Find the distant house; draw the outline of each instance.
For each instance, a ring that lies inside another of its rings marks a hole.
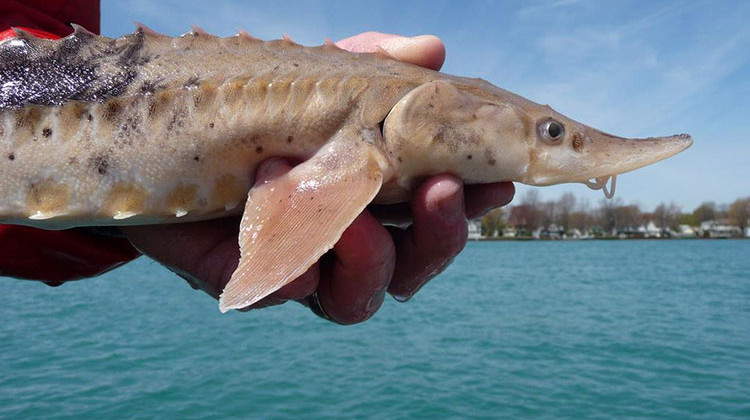
[[[540,239],[542,236],[543,230],[545,230],[541,227],[538,227],[531,232],[531,237],[534,239]]]
[[[468,240],[477,240],[483,238],[482,233],[482,223],[480,219],[476,219],[468,221]]]
[[[743,235],[742,230],[737,226],[729,225],[726,220],[711,220],[702,222],[700,228],[703,237],[714,238],[724,238],[739,237]]]
[[[563,239],[565,235],[564,229],[560,226],[557,225],[553,223],[548,226],[545,233],[545,236],[550,239]]]
[[[657,227],[653,221],[649,221],[646,225],[639,226],[638,231],[642,236],[644,238],[660,238],[662,235],[662,230]]]
[[[744,237],[750,238],[750,226],[744,229]]]
[[[679,238],[692,238],[696,237],[697,233],[693,230],[691,226],[683,224],[678,226],[678,229],[675,236]]]
[[[507,227],[502,230],[502,236],[505,237],[509,238],[513,238],[517,236],[517,232],[515,228],[511,227]]]

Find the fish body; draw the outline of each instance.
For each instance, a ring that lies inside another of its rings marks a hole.
[[[132,34],[115,39],[92,35],[79,27],[71,36],[55,41],[37,39],[23,32],[0,45],[0,222],[56,229],[78,226],[174,223],[243,214],[239,239],[241,260],[219,303],[223,311],[250,305],[300,275],[336,242],[345,228],[370,202],[389,203],[407,201],[416,182],[427,175],[450,172],[470,183],[517,181],[537,186],[579,181],[599,189],[612,176],[664,159],[688,147],[693,141],[686,135],[638,140],[622,139],[598,131],[484,81],[453,76],[403,63],[381,54],[353,54],[329,44],[306,48],[287,39],[265,42],[243,34],[222,39],[197,30],[173,39],[140,27]],[[269,156],[286,156],[303,162],[286,175],[251,189],[256,167]]]

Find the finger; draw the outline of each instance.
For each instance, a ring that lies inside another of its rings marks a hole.
[[[495,208],[503,206],[511,202],[515,192],[514,185],[509,182],[502,182],[498,183],[467,185],[464,186],[465,206],[466,215],[468,219],[472,219],[480,217]],[[384,224],[406,228],[413,222],[411,207],[410,203],[395,203],[397,204],[379,205],[372,205],[368,206],[368,210]]]
[[[465,246],[468,234],[466,217],[464,211],[463,185],[460,179],[452,175],[445,174],[435,176],[422,183],[415,191],[412,201],[412,209],[414,217],[414,224],[407,229],[397,244],[397,265],[388,290],[397,300],[404,301],[410,299],[425,283],[445,269]]]
[[[438,37],[431,35],[423,35],[412,37],[406,37],[376,32],[366,32],[338,41],[335,45],[352,52],[376,52],[381,49],[398,60],[414,64],[434,70],[440,70],[445,59],[445,46]]]
[[[383,303],[385,292],[393,273],[395,262],[395,248],[389,233],[369,212],[365,211],[348,227],[334,247],[335,258],[328,273],[322,273],[318,290],[318,298],[323,311],[336,322],[343,324],[352,324],[368,320]]]
[[[240,309],[244,312],[251,310],[259,309],[282,304],[290,300],[295,300],[304,302],[304,299],[312,294],[317,290],[319,281],[319,264],[317,262],[303,274],[277,291],[248,307]]]
[[[210,295],[217,298],[237,265],[239,257],[239,249],[237,245],[239,218],[232,218],[180,224],[141,226],[123,226],[121,230],[138,250],[164,265],[193,285],[203,290]]]
[[[509,182],[501,182],[499,183],[469,185],[465,186],[464,192],[465,198],[465,209],[467,218],[472,219],[482,216],[490,210],[510,203],[514,196],[515,190],[513,183]]]
[[[298,300],[303,299],[312,294],[318,287],[320,274],[319,265],[320,264],[316,263],[303,274],[290,283],[289,283],[270,295],[269,297],[285,300]]]
[[[402,227],[405,228],[411,224],[413,219],[411,210],[411,206],[409,202],[404,202],[402,203],[398,203],[383,205],[372,204],[368,206],[368,210],[374,216],[383,224]]]

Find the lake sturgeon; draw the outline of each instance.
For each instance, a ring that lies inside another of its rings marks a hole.
[[[76,226],[135,225],[195,221],[242,214],[239,236],[240,262],[220,298],[221,312],[250,305],[295,279],[332,247],[346,228],[369,203],[406,202],[418,181],[428,175],[450,172],[470,183],[513,181],[534,185],[580,182],[611,195],[608,179],[677,154],[693,143],[689,135],[639,139],[620,138],[596,130],[482,80],[457,77],[403,63],[382,54],[349,53],[331,44],[308,48],[286,39],[263,42],[244,33],[222,39],[197,29],[178,37],[167,37],[140,25],[134,33],[115,39],[93,35],[80,27],[61,40],[42,40],[17,29],[17,37],[0,43],[0,222],[60,230]],[[252,188],[256,166],[270,156],[288,156],[302,161],[287,174]]]

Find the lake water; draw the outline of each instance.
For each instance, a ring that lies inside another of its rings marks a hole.
[[[389,300],[371,322],[351,327],[334,326],[313,316],[296,303],[249,313],[219,314],[216,302],[188,287],[183,281],[145,258],[97,279],[52,287],[0,278],[0,418],[198,418],[211,417],[268,418],[426,418],[517,417],[542,418],[750,418],[750,240],[701,241],[472,242],[452,266],[405,305]]]

